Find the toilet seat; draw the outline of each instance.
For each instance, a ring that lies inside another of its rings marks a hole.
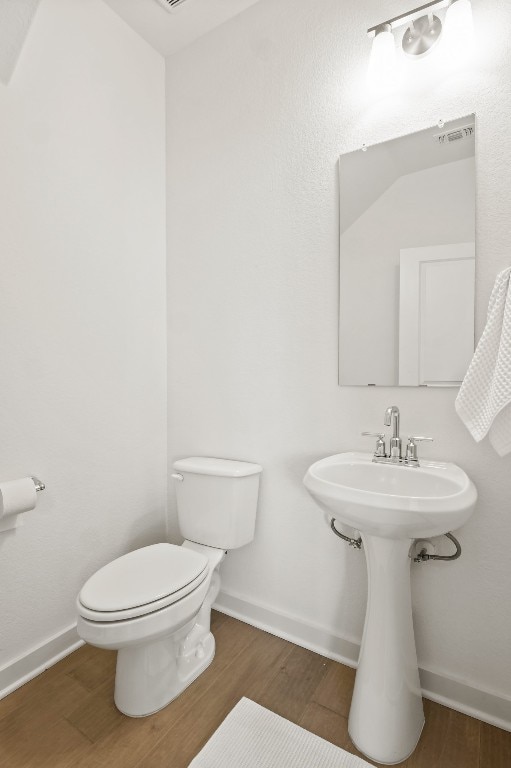
[[[209,562],[207,557],[200,552],[171,544],[161,543],[136,550],[109,563],[92,575],[82,589],[77,600],[78,611],[82,617],[92,621],[103,622],[118,621],[137,617],[160,610],[178,601],[195,590],[206,578],[209,572]]]

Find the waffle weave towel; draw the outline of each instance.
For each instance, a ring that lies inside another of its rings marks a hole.
[[[456,411],[477,443],[489,433],[490,442],[499,455],[503,456],[511,451],[511,267],[502,271],[497,277],[491,296],[488,309],[487,322],[464,380],[455,403]]]

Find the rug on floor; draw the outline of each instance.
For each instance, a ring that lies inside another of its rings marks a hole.
[[[242,698],[225,719],[201,751],[194,759],[188,768],[374,768],[370,764],[296,725],[246,698]]]

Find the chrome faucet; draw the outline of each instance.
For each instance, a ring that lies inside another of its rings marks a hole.
[[[387,454],[385,434],[381,433],[363,432],[362,435],[376,437],[377,440],[373,457],[373,462],[378,463],[386,463],[399,464],[410,467],[416,467],[420,466],[417,453],[417,443],[421,441],[432,441],[432,438],[420,436],[409,436],[406,448],[406,455],[402,457],[402,440],[400,436],[400,412],[398,406],[390,406],[385,410],[384,422],[385,426],[392,426],[392,435],[390,439],[390,444],[389,451]]]
[[[391,406],[386,409],[385,413],[384,422],[385,426],[389,426],[393,425],[393,433],[390,442],[390,458],[393,459],[400,460],[402,451],[402,442],[400,436],[400,412],[398,406]]]

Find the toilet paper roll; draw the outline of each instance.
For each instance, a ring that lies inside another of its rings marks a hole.
[[[31,477],[27,477],[19,479],[0,483],[0,521],[7,517],[29,511],[35,508],[37,502],[35,485]]]

